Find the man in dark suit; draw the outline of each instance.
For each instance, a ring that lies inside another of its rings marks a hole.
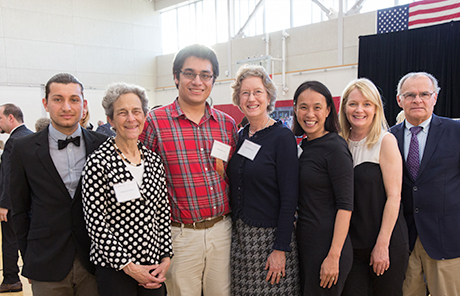
[[[13,104],[5,104],[0,107],[0,132],[10,134],[9,138],[6,142],[4,151],[1,158],[0,169],[0,217],[2,233],[2,249],[3,271],[3,281],[0,287],[0,293],[9,292],[15,292],[22,291],[22,284],[19,278],[18,255],[18,247],[16,237],[11,219],[11,204],[10,197],[7,190],[10,178],[10,165],[11,167],[10,157],[14,139],[16,139],[34,133],[26,127],[23,122],[23,114],[20,108]]]
[[[15,140],[11,159],[14,164],[11,169],[10,194],[16,197],[12,200],[13,210],[13,219],[19,246],[24,262],[22,274],[31,280],[33,294],[37,296],[68,295],[78,295],[87,296],[98,295],[94,272],[94,268],[89,261],[90,240],[86,231],[82,208],[81,185],[81,173],[87,156],[105,140],[106,136],[81,128],[79,122],[87,103],[83,96],[83,86],[73,75],[63,73],[53,76],[47,83],[45,89],[45,97],[42,102],[51,119],[51,124],[41,132]]]
[[[115,131],[112,130],[111,127],[110,123],[106,122],[108,123],[103,124],[98,127],[97,126],[96,132],[104,134],[108,136],[110,136],[115,137],[116,135]]]
[[[438,97],[439,89],[438,82],[431,74],[420,72],[406,74],[399,82],[397,99],[399,106],[403,108],[406,117],[405,121],[391,128],[391,132],[396,136],[402,156],[405,160],[402,193],[402,201],[405,217],[409,231],[409,240],[411,253],[403,289],[404,295],[425,295],[427,286],[432,295],[460,295],[460,282],[458,278],[460,271],[460,122],[437,116],[432,113]]]

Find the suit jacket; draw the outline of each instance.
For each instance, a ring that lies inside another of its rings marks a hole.
[[[106,123],[102,125],[98,127],[97,126],[96,132],[97,132],[110,136],[115,137],[116,135],[116,133],[111,129],[111,125],[108,123]]]
[[[11,209],[11,203],[8,189],[9,187],[11,162],[10,158],[14,140],[15,139],[34,133],[24,125],[19,125],[10,135],[7,141],[6,140],[4,151],[1,157],[0,172],[0,207],[2,208]]]
[[[417,179],[414,181],[404,161],[402,194],[402,201],[405,218],[408,226],[410,250],[413,248],[418,235],[424,248],[429,256],[435,260],[450,259],[460,257],[460,122],[437,116],[433,114],[429,129],[425,149],[422,157]],[[404,122],[391,128],[391,132],[396,136],[400,151],[404,160]]]
[[[10,194],[16,197],[12,200],[13,214],[13,221],[16,232],[19,248],[21,252],[24,264],[22,274],[27,278],[39,281],[61,281],[68,275],[77,253],[84,266],[94,274],[94,267],[89,261],[90,240],[86,231],[83,215],[81,191],[81,181],[72,199],[59,174],[55,167],[49,152],[48,128],[40,132],[15,140],[14,147],[11,159],[14,164],[11,171]],[[82,129],[82,133],[85,143],[87,156],[93,151],[107,138],[103,135]]]

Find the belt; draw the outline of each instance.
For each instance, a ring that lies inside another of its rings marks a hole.
[[[177,227],[181,227],[194,229],[196,230],[207,229],[212,227],[217,223],[225,219],[228,215],[222,215],[224,216],[220,216],[206,219],[198,222],[190,223],[181,223],[173,221],[171,221],[171,225]]]

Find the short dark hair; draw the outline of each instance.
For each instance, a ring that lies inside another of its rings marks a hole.
[[[84,88],[82,83],[74,76],[72,74],[66,73],[58,73],[49,79],[45,86],[45,98],[47,102],[50,91],[50,85],[53,83],[67,84],[74,83],[80,85],[81,89],[82,96],[84,96],[83,93]]]
[[[310,89],[324,96],[326,100],[327,105],[330,109],[330,113],[326,119],[324,126],[326,131],[331,132],[339,132],[339,123],[337,113],[333,99],[332,95],[328,89],[325,85],[318,81],[306,81],[299,86],[296,90],[294,96],[293,103],[294,112],[297,105],[297,101],[300,94],[309,89]],[[305,134],[305,132],[300,125],[297,120],[295,111],[293,115],[293,122],[292,129],[295,135],[300,136]]]
[[[13,104],[9,103],[3,105],[0,107],[4,107],[3,114],[6,116],[13,115],[13,116],[19,123],[23,123],[24,121],[23,113],[19,107]]]
[[[219,74],[219,65],[215,51],[209,47],[201,44],[194,44],[185,47],[178,52],[175,57],[173,63],[173,76],[179,80],[179,74],[181,70],[186,59],[191,56],[196,57],[201,59],[205,59],[210,61],[212,65],[213,77],[213,83],[214,83]],[[176,86],[178,89],[178,85],[176,82]]]

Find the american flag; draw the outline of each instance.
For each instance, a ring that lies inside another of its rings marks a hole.
[[[460,1],[456,0],[425,0],[386,9],[378,10],[377,17],[377,34],[386,33],[421,27],[438,24],[454,20],[460,20]]]

